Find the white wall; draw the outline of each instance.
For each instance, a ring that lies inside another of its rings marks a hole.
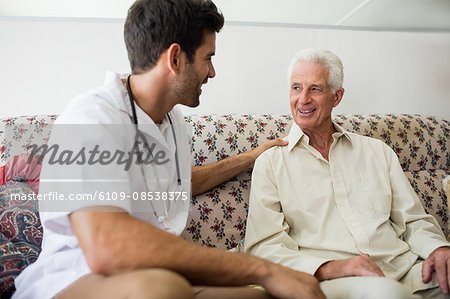
[[[450,33],[386,32],[287,27],[229,22],[217,37],[217,53],[214,59],[217,75],[203,90],[200,107],[194,109],[184,108],[186,114],[221,113],[289,113],[286,78],[286,68],[292,55],[300,48],[317,46],[330,49],[338,54],[343,61],[345,70],[344,86],[346,90],[343,101],[337,109],[336,113],[417,113],[450,119]],[[0,80],[3,93],[1,99],[0,118],[11,116],[46,113],[59,113],[70,99],[77,94],[102,83],[105,69],[126,73],[129,69],[122,34],[123,21],[118,19],[91,19],[0,17]]]

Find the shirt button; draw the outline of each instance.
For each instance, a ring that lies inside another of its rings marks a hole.
[[[158,220],[160,223],[164,221],[166,218],[165,216],[160,216],[159,215]]]

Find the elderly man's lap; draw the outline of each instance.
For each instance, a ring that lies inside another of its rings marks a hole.
[[[450,297],[449,295],[447,295],[443,294],[439,288],[440,287],[436,287],[432,288],[415,292],[414,294],[418,295],[422,298],[431,299],[449,299]]]
[[[443,294],[438,287],[418,291],[413,294],[403,285],[401,283],[394,280],[382,277],[345,277],[321,282],[320,285],[328,299],[339,298],[357,299],[362,298],[367,299],[390,298],[401,299],[405,298],[418,299],[422,298],[431,299],[448,299],[450,296]]]
[[[394,280],[382,277],[346,277],[342,278],[327,280],[320,283],[322,289],[328,299],[339,298],[358,299],[363,298],[368,299],[389,298],[404,299],[408,298],[420,299],[421,297],[416,295],[412,295],[408,289],[398,282]]]

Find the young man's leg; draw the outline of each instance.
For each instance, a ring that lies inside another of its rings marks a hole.
[[[144,269],[104,276],[104,275],[89,274],[79,279],[55,296],[55,299],[70,299],[74,298],[95,299],[131,298],[134,299],[153,299],[176,298],[185,299],[194,298],[193,288],[185,278],[175,272],[163,269]]]
[[[79,279],[55,296],[55,299],[70,299],[81,298],[88,299],[92,298],[99,299],[106,298],[110,299],[119,298],[155,298],[159,299],[170,298],[180,298],[187,299],[191,298],[204,299],[212,298],[221,299],[232,299],[236,298],[257,299],[266,299],[273,298],[263,290],[246,286],[238,287],[218,287],[200,286],[192,287],[186,279],[177,273],[168,270],[160,269],[145,269],[115,274],[110,276],[90,274]]]
[[[274,298],[269,295],[263,290],[251,287],[245,286],[240,287],[194,287],[195,299],[207,299],[211,298],[218,299],[233,299],[237,298],[256,299],[269,299]]]

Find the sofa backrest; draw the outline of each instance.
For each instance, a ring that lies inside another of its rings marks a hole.
[[[435,169],[448,169],[450,165],[450,154],[448,150],[450,134],[450,126],[447,121],[439,118],[405,114],[375,114],[367,115],[360,114],[356,115],[337,115],[333,117],[334,121],[348,131],[382,140],[394,150],[398,156],[404,171],[417,171]],[[202,165],[218,161],[222,159],[251,149],[267,140],[287,135],[293,121],[290,115],[251,114],[249,115],[220,115],[190,116],[186,118],[186,122],[192,125],[191,149],[193,154],[193,165]]]
[[[450,165],[450,153],[448,149],[450,145],[450,126],[448,121],[434,117],[429,117],[417,115],[401,114],[374,114],[372,115],[338,115],[334,117],[335,121],[347,130],[359,134],[368,136],[382,140],[396,152],[404,171],[416,171],[442,169],[449,169]]]
[[[443,230],[447,234],[449,229],[447,198],[442,186],[442,179],[449,174],[450,162],[450,124],[445,120],[417,115],[397,114],[373,114],[371,115],[337,115],[333,117],[334,121],[349,131],[381,139],[394,149],[411,184],[423,203],[426,211],[437,218]],[[287,135],[292,124],[292,116],[263,114],[234,115],[186,116],[186,123],[192,127],[191,148],[193,165],[202,165],[250,150],[267,140]],[[235,178],[201,195],[192,198],[192,208],[186,229],[182,236],[186,239],[206,245],[221,248],[234,248],[245,236],[245,222],[248,210],[248,200],[250,185],[251,171],[246,171]],[[17,155],[29,155],[29,144],[45,144],[56,115],[39,115],[9,118],[0,120],[0,181],[5,178],[5,164]],[[10,172],[9,180],[24,181],[30,173],[37,174],[29,170],[18,169]],[[5,215],[3,208],[0,214]]]
[[[431,169],[448,169],[450,165],[450,153],[448,149],[450,136],[450,126],[448,121],[434,117],[427,117],[418,115],[398,114],[378,114],[366,115],[337,115],[332,118],[346,130],[382,140],[390,146],[398,155],[404,171],[417,171]],[[191,148],[193,161],[193,165],[201,165],[217,161],[229,156],[235,155],[253,148],[267,140],[287,135],[292,124],[292,117],[288,115],[255,114],[241,115],[215,115],[189,116],[185,118],[187,124],[192,126]],[[56,115],[37,115],[31,116],[14,117],[0,120],[0,166],[4,165],[11,157],[11,151],[14,143],[15,154],[30,154],[29,144],[35,144],[40,145],[46,142]],[[22,151],[16,151],[20,147]]]
[[[192,126],[191,146],[192,160],[192,165],[199,166],[219,161],[225,158],[239,154],[248,151],[269,140],[282,137],[288,135],[292,121],[291,115],[279,115],[273,116],[269,114],[251,115],[236,115],[230,114],[228,115],[216,115],[190,116],[186,117],[186,122]],[[251,172],[247,171],[232,180],[249,180],[251,177]]]

